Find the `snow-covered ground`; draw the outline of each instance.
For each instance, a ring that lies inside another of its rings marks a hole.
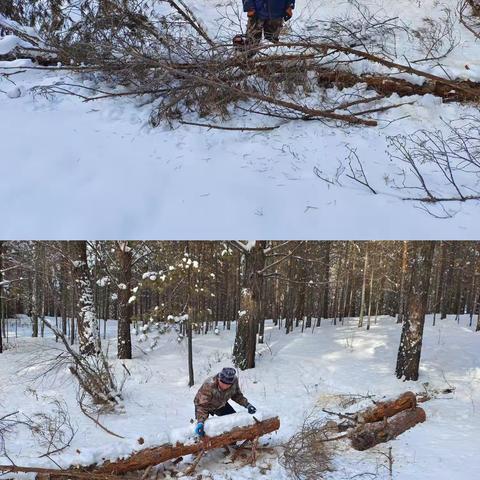
[[[2,172],[0,178],[2,233],[7,238],[48,238],[55,232],[55,238],[195,238],[199,239],[260,237],[277,238],[368,239],[428,238],[473,239],[479,238],[478,202],[448,203],[445,211],[436,208],[429,215],[419,205],[400,199],[419,192],[398,190],[392,185],[402,183],[401,165],[390,161],[386,153],[388,136],[411,133],[420,128],[445,129],[445,122],[478,114],[478,107],[445,104],[435,97],[390,98],[391,103],[416,101],[412,104],[371,116],[379,121],[379,127],[337,127],[316,122],[292,121],[271,132],[222,131],[175,124],[152,129],[147,123],[151,107],[129,99],[106,100],[85,103],[79,98],[60,96],[47,99],[30,94],[30,87],[60,82],[90,86],[89,82],[64,71],[53,69],[49,71],[29,70],[6,79],[0,76],[0,136]],[[438,75],[480,80],[480,42],[456,20],[454,30],[457,47],[438,65],[421,62],[418,67]],[[381,17],[399,17],[408,27],[425,27],[424,18],[440,19],[447,2],[432,0],[360,0]],[[327,0],[298,0],[292,25],[295,31],[304,28],[321,29],[324,21],[348,12],[358,15],[350,3]],[[191,7],[214,36],[219,30],[228,31],[229,23],[221,16],[232,11],[227,0],[201,0]],[[317,168],[325,178],[334,179],[341,163],[348,168],[348,147],[355,148],[371,184],[380,194],[375,195],[343,174],[336,185],[324,182],[314,173]],[[223,126],[257,126],[272,124],[272,119],[239,112]],[[396,61],[402,62],[422,57],[414,38],[408,42],[399,36]],[[474,174],[458,179],[467,189],[476,187],[479,180]],[[381,67],[361,62],[354,66],[359,71],[382,71]],[[6,67],[22,69],[24,61],[0,62],[0,73]],[[440,192],[444,189],[441,177],[431,178],[427,171],[427,177]],[[407,168],[405,183],[409,186],[418,184]],[[318,92],[308,100],[315,106]],[[13,41],[4,39],[2,51]]]
[[[313,333],[297,330],[287,336],[269,321],[266,330],[266,344],[259,348],[256,369],[240,372],[240,384],[245,395],[258,409],[259,416],[277,414],[282,422],[278,433],[262,438],[281,455],[280,445],[294,433],[306,415],[313,411],[320,416],[322,407],[342,412],[341,402],[343,394],[390,396],[408,390],[423,391],[422,383],[427,382],[431,388],[455,387],[455,391],[422,404],[427,416],[427,421],[406,432],[395,440],[366,452],[357,452],[340,443],[334,458],[335,470],[326,477],[333,480],[349,479],[367,472],[379,479],[388,478],[383,453],[391,446],[394,460],[393,478],[399,480],[451,480],[471,480],[479,474],[480,460],[477,454],[480,423],[480,335],[468,327],[468,319],[464,315],[458,325],[452,317],[431,326],[431,317],[427,318],[419,382],[405,382],[395,379],[394,370],[401,327],[390,317],[380,317],[369,331],[357,328],[355,319],[346,322],[344,326],[333,326],[326,320]],[[146,447],[192,435],[193,398],[200,383],[208,376],[229,365],[234,332],[220,329],[219,336],[212,333],[194,337],[195,386],[188,388],[186,342],[179,343],[173,331],[161,336],[156,348],[149,352],[147,344],[134,339],[134,359],[124,362],[131,374],[124,387],[125,413],[101,416],[101,422],[114,432],[127,438],[123,440],[110,436],[80,413],[75,400],[76,386],[69,373],[62,371],[35,382],[31,380],[41,371],[40,362],[55,344],[52,338],[30,339],[28,329],[19,327],[19,337],[15,339],[11,320],[11,347],[0,358],[0,415],[19,410],[31,416],[36,412],[49,411],[52,399],[65,400],[78,431],[70,447],[59,455],[51,456],[59,465],[86,464],[126,454],[139,447],[137,440],[142,437]],[[262,454],[256,467],[227,463],[222,452],[212,451],[202,459],[197,471],[216,480],[265,478],[274,480],[290,478],[280,465],[275,455]],[[38,458],[42,451],[25,429],[6,438],[9,456],[19,465],[55,466],[47,458]],[[237,418],[209,420],[212,429],[218,431],[232,423],[243,424],[248,416],[242,406]],[[111,344],[110,355],[115,356],[115,321],[110,321],[107,336]],[[349,412],[372,403],[367,399],[348,407]],[[177,467],[182,471],[191,459],[187,458]],[[7,459],[0,457],[0,463],[8,463]]]

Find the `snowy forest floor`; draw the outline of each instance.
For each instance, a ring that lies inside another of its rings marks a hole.
[[[446,122],[478,116],[478,106],[446,103],[431,95],[388,99],[391,104],[416,100],[414,104],[370,115],[379,121],[379,127],[338,127],[331,123],[292,121],[271,132],[221,131],[173,123],[173,129],[165,123],[153,129],[147,123],[153,105],[130,99],[110,99],[86,103],[77,97],[54,95],[47,98],[31,95],[30,88],[40,85],[47,86],[57,82],[92,86],[91,81],[53,67],[50,71],[29,70],[7,78],[0,76],[0,138],[2,163],[0,212],[4,237],[27,237],[47,238],[55,230],[57,238],[90,237],[154,238],[171,239],[190,237],[195,231],[195,238],[319,238],[404,238],[407,231],[409,238],[475,239],[480,235],[480,224],[475,220],[479,201],[432,206],[401,200],[419,192],[413,187],[419,183],[408,166],[390,161],[387,153],[389,136],[412,133],[421,128],[447,130]],[[422,62],[421,68],[433,74],[480,81],[480,43],[456,18],[452,26],[457,47],[439,62]],[[439,22],[450,3],[433,0],[361,0],[360,3],[383,18],[399,17],[409,28],[428,29],[427,17]],[[299,1],[289,28],[299,32],[321,30],[329,19],[343,15],[360,15],[350,2],[332,2],[328,0]],[[214,36],[219,30],[228,35],[234,34],[224,15],[236,16],[231,1],[201,0],[191,7]],[[355,149],[364,166],[369,182],[380,193],[376,195],[347,177],[349,148]],[[275,120],[236,110],[232,118],[221,125],[237,127],[268,126]],[[396,61],[405,62],[422,56],[418,41],[399,36]],[[445,193],[444,176],[426,169],[425,174],[434,191]],[[476,174],[461,175],[459,183],[469,192],[476,189],[480,180]],[[353,64],[354,73],[374,72],[385,73],[381,67],[361,61]],[[0,63],[0,74],[5,67],[21,69],[31,64],[24,59]],[[334,96],[355,94],[358,89],[349,88],[329,93]],[[310,100],[314,105],[323,92],[313,92]],[[397,74],[417,83],[419,78]],[[321,181],[315,171],[333,182]]]
[[[334,470],[326,478],[337,480],[368,477],[382,479],[389,478],[384,454],[391,445],[394,461],[392,478],[399,480],[444,480],[451,479],[472,480],[480,469],[478,453],[478,433],[480,429],[480,336],[469,328],[467,316],[462,316],[459,324],[451,317],[432,326],[431,315],[426,321],[419,382],[402,382],[393,375],[401,328],[392,317],[381,316],[369,331],[357,328],[357,319],[348,319],[342,327],[323,320],[321,327],[303,333],[298,329],[287,335],[267,320],[264,346],[260,344],[255,369],[240,372],[240,385],[247,398],[258,408],[259,414],[274,413],[280,417],[281,427],[277,433],[262,438],[281,455],[281,445],[298,429],[307,413],[325,416],[321,408],[342,411],[342,395],[389,396],[408,390],[422,392],[422,383],[428,382],[432,388],[456,387],[454,393],[425,402],[427,421],[406,432],[395,440],[368,451],[358,452],[341,443],[336,447],[333,462]],[[66,368],[35,381],[43,367],[42,360],[52,355],[51,347],[59,347],[52,338],[30,338],[27,326],[19,328],[19,337],[15,339],[11,320],[9,349],[0,356],[0,416],[18,410],[30,416],[38,412],[48,412],[54,399],[65,401],[78,432],[68,449],[52,457],[59,465],[89,464],[129,453],[138,447],[137,438],[145,439],[144,447],[160,444],[178,429],[190,428],[190,420],[193,416],[193,397],[204,378],[229,365],[235,329],[194,336],[193,351],[196,384],[188,388],[187,349],[186,340],[179,343],[173,331],[160,336],[154,349],[149,349],[150,339],[134,336],[134,359],[124,362],[130,372],[124,388],[125,413],[101,416],[101,422],[114,432],[126,437],[123,441],[105,433],[79,411],[76,401],[76,384]],[[211,451],[202,460],[196,472],[216,480],[265,478],[274,480],[291,478],[273,454],[261,454],[256,467],[227,464],[221,451]],[[26,429],[21,429],[6,438],[7,454],[19,465],[32,465],[56,468],[47,458],[38,458],[42,450]],[[119,372],[124,370],[116,360],[116,321],[108,321],[109,353]],[[368,398],[345,409],[352,412],[372,403]],[[177,467],[183,470],[188,458]],[[0,457],[0,463],[8,463],[8,459]]]

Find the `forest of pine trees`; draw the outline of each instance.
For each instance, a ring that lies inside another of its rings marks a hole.
[[[1,290],[0,301],[2,345],[15,330],[16,316],[22,314],[30,317],[32,337],[44,336],[48,318],[54,319],[56,335],[64,335],[72,346],[78,343],[80,354],[89,355],[99,351],[108,320],[117,321],[118,341],[118,358],[132,358],[131,334],[148,335],[152,331],[163,333],[172,325],[178,328],[179,338],[188,337],[190,379],[193,384],[191,337],[217,329],[237,328],[233,352],[234,362],[241,369],[254,368],[257,342],[262,344],[265,319],[271,319],[287,335],[295,329],[307,332],[320,328],[325,321],[339,326],[347,318],[358,318],[358,327],[369,329],[382,314],[396,317],[402,331],[396,370],[397,377],[416,380],[418,376],[425,313],[433,313],[433,325],[450,314],[460,321],[460,315],[468,313],[469,325],[480,331],[479,303],[480,285],[480,242],[437,241],[433,242],[405,241],[333,241],[220,241],[216,242],[118,241],[32,241],[24,242],[2,241],[0,245]]]

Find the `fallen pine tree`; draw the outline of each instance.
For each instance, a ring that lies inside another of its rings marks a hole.
[[[344,25],[343,36],[328,34],[330,26],[326,28],[326,34],[318,36],[290,36],[275,45],[267,43],[240,53],[229,44],[210,37],[183,1],[169,0],[172,9],[185,19],[185,26],[165,29],[170,17],[149,16],[134,2],[126,2],[86,17],[77,25],[72,25],[61,34],[29,39],[19,26],[8,24],[10,31],[31,43],[36,55],[44,54],[62,69],[88,74],[95,72],[108,84],[122,87],[122,92],[70,83],[39,86],[33,93],[47,94],[51,93],[76,95],[86,101],[111,97],[149,95],[156,103],[150,121],[155,127],[162,120],[183,122],[183,115],[193,112],[201,117],[212,116],[223,118],[231,116],[231,107],[250,101],[249,112],[286,120],[312,120],[329,121],[339,125],[376,126],[378,121],[370,115],[404,106],[405,102],[384,102],[385,98],[393,94],[404,96],[433,94],[447,101],[470,102],[477,103],[480,98],[480,84],[466,80],[456,80],[431,73],[431,68],[422,70],[408,59],[399,63],[385,45],[377,45],[376,40],[382,36],[383,21],[372,21],[368,24],[370,45],[364,38],[360,44],[355,36],[347,35],[348,25]],[[382,65],[382,74],[355,74],[351,66],[357,62]],[[314,99],[309,94],[320,87],[325,90],[330,88],[355,90],[342,95],[333,93]],[[403,30],[403,26],[389,23],[388,36]],[[203,124],[192,124],[213,128],[226,128],[211,123]],[[372,97],[365,90],[374,90],[379,95]],[[118,18],[129,18],[128,22],[118,24]],[[267,131],[279,125],[263,127]],[[399,78],[410,74],[411,80]],[[185,49],[185,44],[191,44],[191,48]]]
[[[259,437],[280,429],[280,421],[277,416],[260,421],[256,419],[254,424],[236,428],[216,436],[206,437],[195,443],[185,443],[167,444],[143,449],[132,454],[128,457],[106,462],[100,465],[95,464],[87,467],[72,466],[64,470],[4,465],[0,465],[0,472],[8,473],[19,472],[32,472],[37,473],[37,480],[58,480],[68,478],[83,480],[114,480],[123,475],[152,467],[177,458],[192,454],[198,454],[197,459],[201,458],[206,451],[228,446],[239,441],[243,442],[241,448],[248,442],[252,442],[252,457],[254,461],[256,445]]]
[[[374,405],[359,411],[352,413],[340,413],[334,412],[324,409],[322,410],[326,413],[335,415],[347,422],[344,426],[343,430],[354,427],[360,424],[371,423],[377,422],[393,416],[405,410],[415,408],[417,405],[417,395],[411,391],[407,391],[395,397],[379,401],[374,401]]]
[[[417,404],[416,395],[412,392],[408,391],[395,398],[379,402],[375,402],[375,405],[371,407],[361,411],[356,414],[356,418],[359,423],[375,423],[395,415],[405,410],[415,408]]]
[[[380,443],[386,442],[395,438],[405,431],[426,420],[426,415],[424,410],[419,407],[402,411],[385,420],[371,423],[362,424],[351,431],[348,435],[351,441],[351,445],[354,449],[362,451],[371,448]]]
[[[274,432],[280,428],[280,421],[278,417],[275,417],[260,421],[256,421],[254,424],[248,426],[235,428],[230,431],[214,437],[206,437],[201,441],[191,444],[175,444],[177,445],[165,444],[157,447],[147,448],[135,453],[126,458],[117,460],[112,462],[108,461],[101,465],[92,466],[89,468],[97,474],[101,473],[116,474],[116,475],[138,470],[142,470],[150,466],[155,465],[190,454],[198,454],[202,452],[227,446],[238,441],[253,441],[266,434]]]

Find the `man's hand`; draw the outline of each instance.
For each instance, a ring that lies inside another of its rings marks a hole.
[[[256,11],[253,9],[252,9],[247,12],[247,16],[248,18],[252,18],[255,17]]]
[[[288,6],[285,11],[284,20],[287,21],[291,19],[293,15],[293,10],[292,6]]]
[[[253,405],[249,403],[247,406],[248,413],[253,415],[254,414],[256,413],[256,409]]]
[[[195,432],[198,436],[202,437],[205,436],[204,425],[204,423],[202,422],[198,422],[195,428]]]

